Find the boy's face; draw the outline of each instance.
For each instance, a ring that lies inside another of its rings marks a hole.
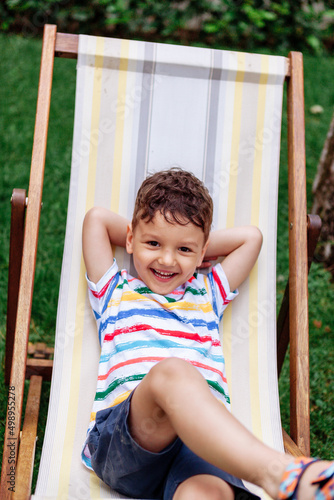
[[[126,249],[128,253],[133,254],[134,264],[139,277],[153,292],[163,295],[167,294],[186,282],[193,274],[195,270],[202,262],[208,243],[204,244],[204,235],[203,230],[190,222],[185,225],[167,222],[161,213],[157,212],[150,223],[140,219],[133,233],[131,225],[128,227]]]

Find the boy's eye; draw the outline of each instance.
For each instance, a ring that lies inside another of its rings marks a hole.
[[[191,252],[191,249],[187,247],[180,247],[180,251],[183,252],[188,253],[186,252]]]
[[[159,244],[157,241],[151,241],[147,242],[148,244],[148,245],[156,247],[160,245]]]

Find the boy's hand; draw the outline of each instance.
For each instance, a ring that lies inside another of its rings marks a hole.
[[[209,244],[204,258],[203,263],[213,260],[213,256],[219,255],[224,257],[222,266],[229,282],[231,290],[235,290],[248,276],[258,257],[262,244],[262,233],[256,226],[244,226],[219,230],[211,232],[209,239]]]
[[[208,268],[212,266],[214,261],[218,259],[219,258],[218,254],[217,256],[207,256],[205,255],[202,262],[198,267],[198,269],[204,269]]]
[[[111,266],[113,262],[113,254],[112,245],[125,247],[127,226],[128,222],[125,218],[104,208],[99,207],[95,207],[86,214],[83,225],[83,233],[82,238],[83,250],[83,254],[87,272],[88,278],[96,284],[100,279]]]

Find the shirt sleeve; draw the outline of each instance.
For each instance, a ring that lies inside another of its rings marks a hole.
[[[219,263],[214,266],[208,276],[211,287],[212,299],[213,307],[215,312],[221,321],[224,311],[228,305],[238,294],[238,290],[232,291],[230,290],[230,286],[228,280],[221,264]]]
[[[90,303],[94,313],[98,326],[101,318],[107,307],[113,292],[118,283],[119,278],[118,267],[115,258],[112,265],[101,278],[96,284],[91,281],[86,274],[86,278],[88,285]]]

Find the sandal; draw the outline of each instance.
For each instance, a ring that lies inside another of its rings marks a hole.
[[[318,477],[316,480],[312,481],[312,484],[316,484],[319,485],[316,494],[316,500],[330,500],[334,499],[334,462],[332,462]]]
[[[297,499],[297,490],[302,476],[308,467],[315,462],[319,461],[321,459],[315,459],[303,457],[298,457],[288,465],[283,475],[280,486],[278,500],[293,500]],[[314,500],[334,500],[334,462],[320,474],[316,480],[312,481],[312,484],[317,484],[318,488],[315,493]]]

